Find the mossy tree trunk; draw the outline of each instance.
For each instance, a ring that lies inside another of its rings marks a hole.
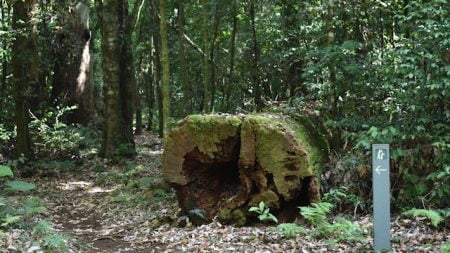
[[[175,189],[182,210],[195,221],[199,223],[210,221],[216,214],[225,222],[237,223],[239,225],[245,224],[249,215],[248,209],[262,201],[283,221],[292,220],[298,213],[298,206],[318,201],[320,197],[319,190],[319,175],[327,157],[328,147],[323,136],[317,132],[314,126],[306,116],[295,120],[287,116],[258,114],[245,116],[209,115],[201,116],[197,115],[186,117],[168,136],[163,157],[163,167],[165,179]],[[201,210],[204,217],[194,217],[192,210]]]
[[[105,110],[105,123],[103,131],[103,140],[101,154],[104,157],[111,158],[115,156],[132,156],[135,154],[132,127],[133,113],[133,97],[134,87],[129,83],[131,70],[130,66],[126,66],[128,60],[123,58],[130,55],[124,45],[123,41],[127,36],[124,30],[127,26],[126,19],[129,16],[124,13],[128,11],[126,6],[127,2],[122,0],[104,0],[102,10],[102,60],[104,84]]]
[[[29,100],[28,96],[35,90],[39,83],[38,59],[35,35],[31,21],[36,2],[33,0],[25,0],[23,1],[15,1],[13,5],[13,19],[12,27],[15,32],[15,39],[12,46],[12,71],[14,78],[15,118],[16,129],[17,133],[16,142],[16,152],[18,156],[22,155],[28,158],[31,154],[31,140],[28,127],[29,119]]]

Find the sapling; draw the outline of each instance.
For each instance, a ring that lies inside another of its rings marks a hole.
[[[278,219],[272,214],[270,213],[270,209],[267,207],[263,201],[261,201],[257,207],[252,207],[248,210],[251,212],[254,212],[258,214],[258,219],[262,222],[273,222],[278,223]],[[266,229],[264,229],[263,241],[267,240],[266,239]]]

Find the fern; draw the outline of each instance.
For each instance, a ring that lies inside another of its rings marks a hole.
[[[8,215],[5,216],[7,217],[2,218],[3,224],[2,222],[1,226],[6,227],[18,222],[19,221],[20,221],[22,217],[20,216],[12,216],[8,214]]]
[[[433,226],[437,227],[438,225],[442,220],[442,218],[438,212],[432,210],[424,209],[415,209],[416,208],[403,212],[404,215],[411,217],[415,217],[419,216],[428,218]]]
[[[274,229],[275,231],[280,233],[286,238],[291,238],[295,237],[295,235],[303,233],[307,232],[306,231],[304,228],[294,223],[284,223],[280,224]]]
[[[314,226],[318,226],[323,225],[328,223],[326,219],[326,215],[330,212],[333,207],[333,205],[329,203],[325,202],[321,202],[319,203],[314,203],[313,202],[312,207],[300,207],[299,206],[301,215]]]

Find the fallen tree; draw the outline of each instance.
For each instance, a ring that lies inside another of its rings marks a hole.
[[[328,148],[324,138],[307,117],[292,118],[287,116],[259,114],[242,116],[220,115],[195,115],[187,117],[179,123],[178,127],[172,130],[167,138],[163,158],[163,168],[165,180],[175,189],[182,212],[198,224],[207,222],[217,215],[222,222],[244,225],[250,215],[248,209],[262,201],[283,221],[291,220],[299,213],[296,207],[320,200],[319,185],[319,176],[327,156]]]

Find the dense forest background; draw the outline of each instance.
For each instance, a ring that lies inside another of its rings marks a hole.
[[[392,197],[396,202],[397,211],[407,208],[441,209],[449,207],[450,193],[450,6],[446,0],[393,0],[389,1],[349,0],[298,1],[290,0],[203,0],[195,1],[173,0],[1,0],[0,27],[0,163],[13,169],[16,175],[30,176],[45,168],[63,167],[67,160],[87,161],[98,155],[116,162],[122,159],[133,159],[137,153],[135,142],[144,131],[156,132],[163,138],[177,121],[190,114],[267,112],[289,114],[304,114],[314,118],[318,128],[325,128],[332,152],[322,178],[324,192],[336,187],[350,195],[342,207],[355,206],[360,213],[370,211],[371,182],[370,149],[373,143],[391,143],[391,165]]]

